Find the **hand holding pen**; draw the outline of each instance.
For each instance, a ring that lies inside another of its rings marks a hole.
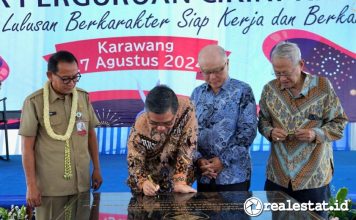
[[[147,196],[155,196],[157,192],[160,188],[158,184],[155,184],[150,175],[148,175],[148,180],[146,180],[143,184],[143,193]]]

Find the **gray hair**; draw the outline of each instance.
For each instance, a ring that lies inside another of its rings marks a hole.
[[[289,42],[283,41],[276,45],[271,54],[271,60],[272,60],[277,57],[278,58],[284,58],[289,59],[292,63],[294,65],[298,64],[298,63],[301,59],[301,53],[300,49],[297,44]]]

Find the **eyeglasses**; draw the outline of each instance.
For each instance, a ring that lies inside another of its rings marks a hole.
[[[201,72],[205,75],[217,74],[221,74],[224,70],[227,64],[227,61],[225,61],[224,65],[221,67],[217,68],[214,70],[203,70],[201,67]]]
[[[284,77],[290,78],[294,73],[296,69],[296,67],[294,67],[291,71],[287,72],[274,72],[273,70],[273,76],[274,74],[277,78]]]
[[[53,72],[55,76],[56,75],[59,79],[60,78],[64,84],[69,84],[72,80],[75,83],[79,82],[79,81],[81,77],[81,76],[80,72],[79,72],[72,77],[62,77]]]

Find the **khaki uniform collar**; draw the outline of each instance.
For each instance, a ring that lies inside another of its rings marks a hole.
[[[55,92],[50,82],[49,91],[49,103],[53,103],[54,102],[58,99],[63,99],[66,97]]]

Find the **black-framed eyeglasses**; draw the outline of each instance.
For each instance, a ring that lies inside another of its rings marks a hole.
[[[64,84],[69,84],[72,80],[75,83],[79,82],[79,81],[81,77],[81,76],[80,72],[78,72],[72,77],[66,77],[68,76],[62,77],[57,74],[53,72],[53,74],[57,76],[57,77],[61,79]]]
[[[224,70],[227,64],[227,61],[225,61],[224,65],[214,70],[205,70],[201,69],[201,72],[205,75],[217,74],[221,74]]]

